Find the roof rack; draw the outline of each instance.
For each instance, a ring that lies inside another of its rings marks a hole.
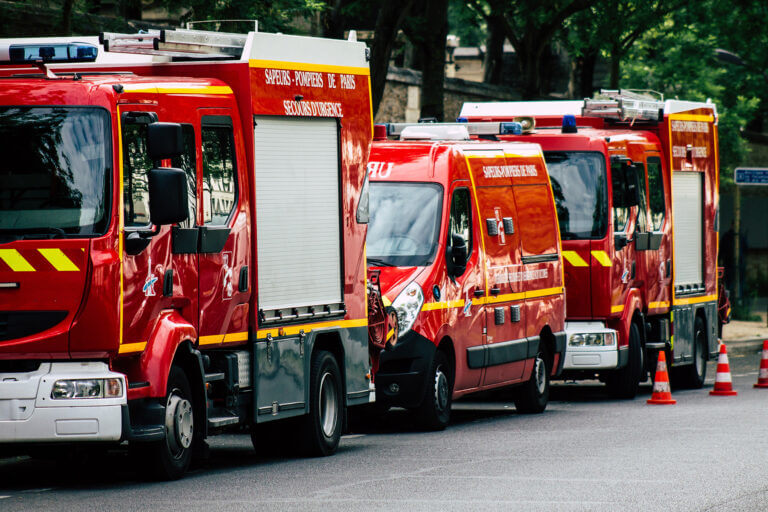
[[[106,52],[153,55],[177,58],[202,59],[240,59],[248,36],[244,34],[240,34],[184,29],[174,30],[151,30],[132,34],[128,34],[104,32],[99,35],[99,42],[103,45]]]
[[[603,90],[593,99],[585,99],[582,111],[583,116],[599,117],[609,119],[616,119],[622,121],[659,121],[663,119],[665,104],[662,97],[658,99],[649,95],[630,90]]]
[[[421,132],[425,135],[419,138],[428,138],[426,134],[445,140],[454,136],[458,136],[457,128],[464,128],[469,136],[511,135],[531,132],[534,127],[534,119],[529,117],[521,117],[509,122],[471,122],[439,123],[430,122],[412,123],[387,123],[387,136],[395,136],[403,138],[411,138],[416,137],[416,133]],[[439,136],[442,132],[446,136]]]

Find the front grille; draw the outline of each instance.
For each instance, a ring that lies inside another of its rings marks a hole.
[[[36,334],[46,330],[56,325],[65,319],[68,311],[0,311],[0,341],[16,339]]]

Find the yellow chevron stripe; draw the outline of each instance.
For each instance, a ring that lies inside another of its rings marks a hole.
[[[611,267],[611,262],[610,258],[606,252],[601,250],[595,250],[591,252],[592,256],[603,266],[607,267]]]
[[[614,313],[623,312],[623,311],[625,307],[624,305],[613,305],[615,306],[611,306],[611,313]]]
[[[54,266],[57,271],[79,271],[80,269],[65,255],[61,249],[55,248],[41,248],[37,250]]]
[[[577,267],[585,267],[589,265],[587,263],[577,252],[569,250],[562,251],[562,255],[572,266]]]
[[[392,303],[387,297],[382,295],[382,301],[385,307],[388,307],[392,305]]]
[[[36,271],[22,255],[15,249],[0,249],[0,258],[10,267],[12,271],[19,272],[32,272]]]
[[[121,344],[119,348],[119,354],[143,352],[147,346],[147,342],[140,342],[136,343],[131,343]]]
[[[148,93],[171,94],[194,94],[217,95],[232,94],[233,92],[229,86],[200,86],[177,84],[159,84],[155,85],[137,84],[124,84],[124,91],[134,93]]]

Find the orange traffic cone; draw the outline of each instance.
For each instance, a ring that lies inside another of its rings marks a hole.
[[[758,380],[756,384],[754,384],[754,388],[768,388],[768,340],[764,340],[761,360]]]
[[[710,395],[725,396],[731,396],[739,394],[732,387],[732,382],[728,359],[726,345],[721,343],[714,386],[712,391],[710,391]]]
[[[676,400],[672,399],[667,369],[665,352],[661,350],[658,355],[658,359],[653,388],[652,397],[646,401],[649,404],[675,404]]]

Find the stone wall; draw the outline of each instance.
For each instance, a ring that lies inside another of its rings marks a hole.
[[[383,97],[374,121],[378,123],[389,122],[415,122],[419,119],[420,105],[419,101],[420,95],[421,73],[413,70],[391,67],[388,73]],[[509,88],[495,86],[454,78],[446,78],[444,99],[445,121],[453,121],[458,115],[464,102],[479,101],[505,101],[520,100],[519,95]]]

